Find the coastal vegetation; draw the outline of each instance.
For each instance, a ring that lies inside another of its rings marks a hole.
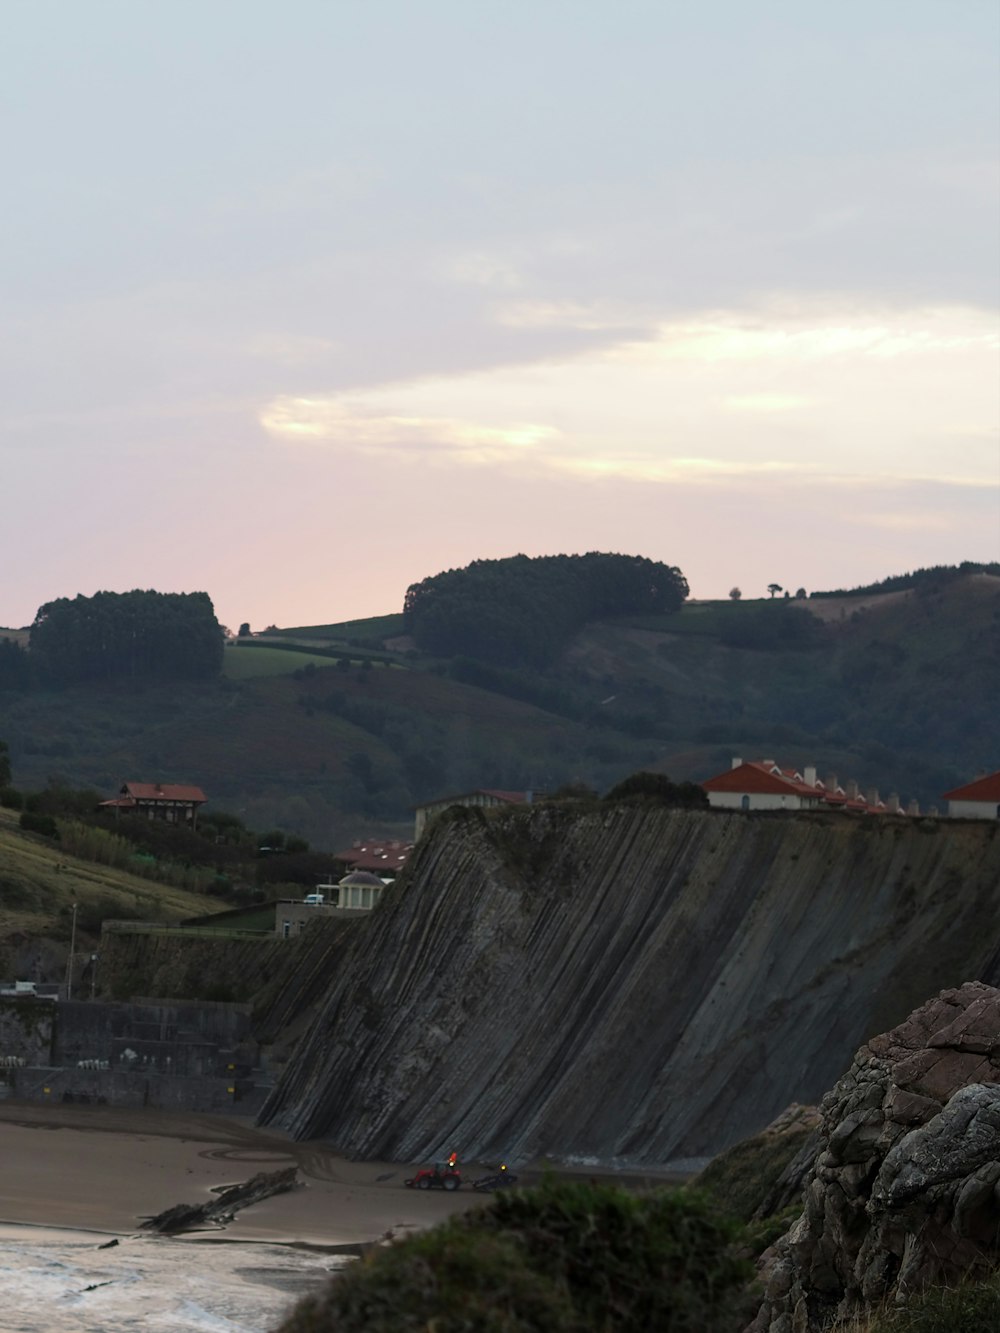
[[[550,1178],[536,1189],[497,1194],[488,1206],[455,1216],[439,1226],[378,1250],[331,1282],[320,1296],[306,1298],[280,1327],[282,1333],[419,1333],[432,1328],[442,1333],[473,1329],[489,1333],[595,1333],[613,1328],[621,1333],[735,1333],[747,1308],[747,1285],[752,1269],[738,1247],[740,1227],[698,1194],[664,1189],[638,1193],[599,1183]]]

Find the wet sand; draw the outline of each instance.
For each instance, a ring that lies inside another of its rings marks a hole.
[[[225,1230],[199,1233],[200,1241],[264,1241],[327,1247],[358,1244],[427,1227],[483,1201],[470,1190],[417,1192],[403,1186],[413,1166],[389,1163],[346,1161],[316,1143],[295,1143],[279,1133],[256,1128],[250,1121],[234,1117],[119,1108],[52,1105],[0,1102],[0,1223],[83,1230],[122,1235],[134,1233],[142,1219],[176,1204],[204,1202],[212,1188],[237,1182],[260,1172],[297,1164],[304,1187],[248,1207]]]

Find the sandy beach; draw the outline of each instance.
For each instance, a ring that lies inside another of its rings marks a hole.
[[[436,1224],[452,1214],[486,1202],[467,1185],[453,1193],[408,1190],[403,1183],[415,1168],[400,1163],[347,1161],[318,1143],[298,1143],[237,1117],[120,1108],[0,1101],[0,1304],[3,1333],[47,1333],[55,1326],[67,1333],[271,1333],[295,1299],[356,1259],[359,1247]],[[206,1202],[212,1190],[290,1165],[298,1166],[302,1187],[245,1208],[228,1226],[168,1239],[138,1230],[141,1220],[180,1203]],[[638,1188],[684,1178],[682,1173],[663,1171],[654,1176],[604,1173]],[[488,1169],[477,1163],[462,1163],[467,1183]],[[540,1173],[521,1170],[521,1184],[531,1183]],[[574,1169],[585,1174],[603,1174],[583,1164]]]
[[[354,1260],[357,1246],[426,1227],[483,1201],[471,1190],[418,1192],[403,1187],[414,1168],[392,1163],[351,1163],[315,1144],[298,1144],[237,1117],[3,1101],[0,1105],[0,1296],[4,1333],[45,1333],[57,1326],[69,1333],[111,1333],[138,1328],[176,1333],[270,1333],[296,1298]],[[213,1189],[292,1164],[298,1166],[302,1187],[246,1208],[226,1227],[168,1239],[139,1231],[142,1219],[179,1203],[204,1203]]]
[[[0,1222],[131,1234],[142,1219],[178,1203],[202,1203],[214,1187],[235,1183],[260,1172],[296,1164],[304,1186],[246,1209],[222,1233],[227,1239],[336,1246],[374,1240],[387,1233],[429,1226],[481,1201],[471,1190],[418,1192],[403,1187],[413,1168],[391,1163],[345,1161],[314,1143],[300,1144],[235,1117],[87,1106],[52,1106],[4,1101],[0,1105]]]

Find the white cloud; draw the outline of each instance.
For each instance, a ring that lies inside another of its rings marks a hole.
[[[658,325],[654,334],[550,361],[403,381],[345,393],[281,397],[262,408],[260,421],[275,438],[313,442],[337,449],[389,451],[413,457],[448,452],[475,463],[519,467],[528,453],[534,466],[587,477],[619,477],[693,485],[752,482],[769,476],[790,479],[926,478],[978,486],[997,485],[996,454],[982,442],[996,439],[996,358],[1000,340],[994,318],[981,310],[952,307],[897,311],[834,307],[827,302],[808,307],[775,304],[752,311],[712,312]],[[529,317],[588,319],[588,306],[523,306]]]
[[[458,418],[410,416],[384,413],[336,400],[286,397],[275,400],[260,418],[267,432],[306,444],[311,442],[387,454],[427,456],[442,453],[480,463],[498,462],[515,454],[524,454],[541,445],[552,443],[559,433],[551,427],[524,421],[513,421],[500,425],[488,425]]]

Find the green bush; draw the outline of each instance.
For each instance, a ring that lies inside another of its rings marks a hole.
[[[375,1252],[332,1282],[322,1294],[302,1301],[281,1327],[280,1333],[408,1333],[478,1331],[485,1333],[595,1333],[613,1329],[622,1333],[731,1333],[748,1315],[744,1302],[751,1266],[735,1252],[741,1229],[699,1194],[669,1190],[636,1195],[611,1186],[549,1179],[539,1188],[495,1196],[487,1207],[456,1216],[443,1225]]]
[[[642,771],[630,775],[607,792],[604,799],[610,802],[634,800],[644,800],[668,806],[691,809],[707,809],[709,805],[708,796],[699,784],[688,782],[675,783],[665,774]]]
[[[22,791],[10,786],[5,786],[0,789],[0,807],[18,810],[22,809],[24,805],[24,797]]]
[[[55,820],[51,815],[41,814],[25,809],[20,816],[19,825],[24,831],[36,834],[59,841],[59,830]]]

